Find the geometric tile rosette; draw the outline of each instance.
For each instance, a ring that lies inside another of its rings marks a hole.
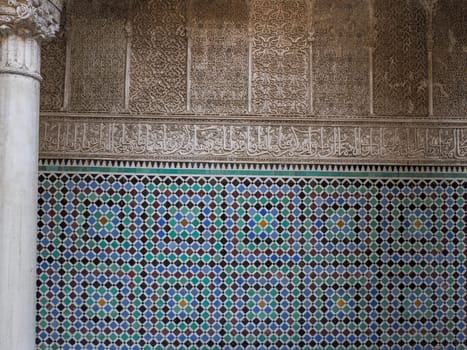
[[[37,349],[408,349],[467,349],[466,242],[467,182],[461,179],[347,178],[327,176],[323,177],[178,175],[111,173],[107,174],[40,172],[37,303]]]

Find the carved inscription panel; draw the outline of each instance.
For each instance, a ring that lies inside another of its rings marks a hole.
[[[187,44],[185,32],[186,22],[186,0],[147,0],[143,1],[134,1],[131,11],[132,27],[130,105],[131,113],[180,113],[186,111],[186,78],[187,56]]]
[[[435,3],[433,21],[434,40],[433,55],[434,110],[434,114],[448,116],[465,116],[467,113],[467,72],[466,68],[467,60],[467,6],[465,0],[441,0]]]
[[[290,114],[304,114],[308,112],[310,99],[309,94],[309,46],[308,42],[309,30],[309,8],[307,0],[251,0],[250,22],[253,28],[253,41],[252,56],[253,66],[252,87],[253,111],[257,113]]]
[[[368,0],[344,0],[340,1],[316,0],[312,11],[314,36],[312,44],[313,48],[313,99],[314,113],[320,115],[366,115],[369,111],[369,58],[368,41],[370,20],[369,13]]]
[[[42,45],[41,52],[41,75],[43,79],[41,86],[41,105],[40,107],[42,111],[60,111],[63,105],[65,78],[66,64],[66,41],[64,35],[61,34],[53,40]]]
[[[439,127],[436,123],[421,125],[404,122],[400,123],[367,123],[363,122],[353,125],[343,125],[346,123],[276,123],[256,121],[247,123],[241,120],[198,120],[152,119],[136,118],[132,120],[104,118],[75,118],[69,119],[48,117],[41,120],[40,148],[41,156],[45,158],[65,157],[72,158],[86,158],[130,160],[201,160],[285,162],[383,164],[467,164],[467,129],[464,124]]]
[[[71,95],[70,106],[72,110],[81,111],[92,111],[109,112],[120,111],[124,110],[126,49],[125,28],[128,11],[128,0],[75,0],[72,5],[71,64]]]
[[[428,103],[427,92],[428,79],[426,35],[427,29],[425,10],[419,0],[374,0],[375,7],[376,39],[374,62],[374,97],[375,101],[374,108],[376,114],[385,115],[426,115]]]
[[[248,104],[248,11],[246,2],[242,0],[192,0],[190,10],[190,29],[192,41],[191,51],[192,55],[191,72],[191,108],[194,113],[246,113]]]

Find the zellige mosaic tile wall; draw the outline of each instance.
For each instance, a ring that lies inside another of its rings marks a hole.
[[[38,349],[378,349],[467,349],[466,245],[467,177],[460,174],[414,174],[314,171],[233,172],[185,170],[109,168],[105,169],[43,167],[39,179],[39,211],[37,303],[37,345]]]

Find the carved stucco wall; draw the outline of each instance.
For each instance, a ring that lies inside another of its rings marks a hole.
[[[360,0],[356,1],[300,0],[208,0],[174,1],[163,0],[123,1],[81,0],[68,3],[66,29],[61,39],[45,46],[43,52],[44,80],[42,93],[41,148],[42,156],[48,158],[180,159],[234,161],[360,163],[427,164],[467,164],[466,72],[467,36],[465,29],[467,6],[463,0]]]
[[[69,2],[65,32],[60,39],[44,47],[38,215],[37,348],[41,350],[209,348],[302,349],[467,349],[465,318],[465,279],[467,190],[466,31],[467,6],[464,0],[141,0],[126,1],[76,0]]]

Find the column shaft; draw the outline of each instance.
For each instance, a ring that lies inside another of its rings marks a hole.
[[[0,350],[31,350],[35,348],[35,276],[37,228],[37,178],[39,99],[40,82],[37,77],[39,63],[36,57],[40,49],[38,42],[34,39],[21,37],[14,34],[0,34],[0,181]]]
[[[63,0],[0,0],[0,350],[35,350],[36,260],[37,234],[37,182],[39,105],[40,83],[40,44],[42,40],[53,38],[58,31]]]

